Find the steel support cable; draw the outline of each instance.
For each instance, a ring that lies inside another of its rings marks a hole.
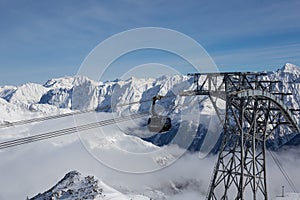
[[[268,151],[270,154],[275,163],[281,172],[288,183],[290,187],[293,191],[293,192],[298,193],[297,190],[297,189],[295,185],[291,179],[288,174],[283,167],[281,163],[277,157],[272,151],[268,150]]]
[[[12,127],[13,126],[19,125],[23,125],[35,122],[39,122],[48,120],[53,119],[61,118],[73,115],[86,113],[96,111],[93,109],[90,110],[76,111],[75,111],[68,113],[61,114],[48,116],[35,118],[23,120],[12,122],[7,122],[3,124],[0,124],[0,128]]]
[[[0,149],[3,149],[11,147],[20,145],[48,139],[56,137],[70,134],[74,133],[88,130],[93,129],[104,126],[111,125],[116,123],[128,121],[128,120],[141,118],[148,115],[148,113],[137,113],[139,114],[134,114],[126,116],[116,117],[118,118],[109,119],[101,121],[83,125],[73,127],[45,133],[27,137],[22,138],[8,141],[0,143]]]
[[[281,100],[274,95],[270,93],[264,91],[256,90],[246,90],[244,91],[236,92],[236,93],[239,97],[246,96],[263,96],[269,99],[278,106],[283,113],[285,118],[287,118],[293,126],[297,131],[298,132],[300,132],[300,127],[297,125],[296,120],[289,109],[288,108]],[[276,156],[272,151],[268,150],[272,158],[287,181],[289,185],[294,192],[297,192],[297,190],[293,182],[290,177],[289,177],[287,172],[286,172],[278,158]]]
[[[38,122],[50,119],[55,119],[59,118],[76,114],[80,114],[90,112],[94,112],[95,110],[93,109],[91,110],[75,111],[75,112],[63,114],[57,115],[49,116],[38,118],[31,119],[27,120],[23,120],[15,122],[8,124],[0,124],[0,128],[4,126],[5,127],[9,127],[9,126],[25,124],[34,122]],[[98,111],[115,107],[120,107],[128,105],[130,105],[152,101],[153,100],[152,98],[146,100],[138,101],[122,104],[117,105],[113,106],[107,106],[100,108],[97,109]],[[173,95],[168,95],[162,97],[164,98],[168,98],[176,96],[176,94],[171,94]],[[30,140],[33,140],[32,136],[27,138],[28,142]],[[4,145],[6,143],[0,143],[0,144]],[[41,136],[44,134],[40,134]],[[1,150],[1,145],[0,148]]]
[[[48,139],[74,133],[92,129],[117,123],[139,118],[146,116],[148,116],[149,112],[143,112],[141,113],[124,116],[92,123],[79,126],[53,131],[36,135],[17,139],[12,140],[3,142],[0,143],[0,149],[3,149],[11,147],[20,145]],[[137,101],[124,104],[115,105],[114,107],[120,107],[128,105],[130,105],[147,102],[151,101],[154,99],[149,99],[147,100]],[[73,114],[74,112],[73,113],[69,113],[60,115],[52,116],[48,116],[52,119],[59,118],[63,116],[68,116]],[[48,117],[43,117],[41,118],[36,118],[34,122],[46,120],[48,119]],[[79,111],[75,113],[78,114],[95,111],[96,110],[83,110],[85,111]],[[33,118],[32,120],[28,120],[18,121],[19,125],[23,123],[24,124],[28,121],[32,122]],[[164,98],[168,98],[176,96],[176,94],[171,94],[173,95],[168,95],[161,97]],[[102,109],[108,109],[113,107],[114,106],[106,106],[101,108]]]
[[[122,107],[131,105],[135,104],[139,104],[147,102],[152,102],[153,99],[149,99],[137,101],[116,105],[111,105],[105,106],[98,108],[94,109],[90,109],[79,111],[75,111],[68,113],[61,114],[48,116],[35,118],[24,120],[17,121],[13,122],[8,122],[1,124],[0,123],[0,128],[5,128],[19,125],[23,125],[36,122],[40,122],[52,119],[56,119],[74,115],[82,114],[92,112],[98,111],[102,111],[118,107]],[[176,94],[172,94],[174,95],[170,95],[164,96],[164,98],[168,98],[176,96]]]

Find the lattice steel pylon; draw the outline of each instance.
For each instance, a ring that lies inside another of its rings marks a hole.
[[[197,87],[195,94],[202,95],[218,96],[226,101],[226,110],[224,120],[224,130],[222,143],[207,197],[208,200],[239,200],[250,199],[257,200],[268,199],[266,173],[266,139],[281,125],[286,125],[296,132],[300,132],[300,130],[290,110],[283,102],[283,95],[289,95],[278,91],[278,85],[279,81],[267,80],[264,73],[234,72],[233,73],[207,74],[202,74],[206,77],[201,80],[201,74],[190,74],[194,76]],[[222,79],[222,81],[217,81],[217,79]]]

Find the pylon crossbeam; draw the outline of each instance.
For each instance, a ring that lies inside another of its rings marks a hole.
[[[283,124],[293,127],[296,126],[289,111],[285,111],[286,107],[282,102],[278,101],[278,95],[283,99],[283,94],[276,90],[278,81],[272,81],[262,78],[267,74],[262,73],[238,72],[233,73],[205,74],[205,78],[201,79],[201,73],[194,76],[197,80],[197,89],[194,94],[202,95],[209,94],[212,103],[220,120],[224,122],[224,131],[222,144],[210,186],[210,189],[207,198],[210,200],[231,199],[267,199],[266,174],[266,152],[266,140],[277,128]],[[216,106],[218,99],[222,99],[226,101],[225,113]],[[251,195],[245,195],[246,191],[251,191]],[[200,79],[203,83],[198,83]],[[284,110],[284,114],[280,113]]]
[[[227,73],[219,73],[189,74],[194,76],[197,87],[195,91],[183,93],[186,95],[209,95],[211,101],[220,121],[224,124],[224,129],[222,143],[212,179],[207,197],[210,200],[214,200],[251,199],[255,200],[262,199],[267,200],[266,163],[266,141],[275,131],[279,127],[286,125],[300,132],[300,128],[297,126],[291,111],[285,105],[282,101],[284,96],[289,95],[276,90],[280,81],[265,79],[265,73],[237,72],[229,72]],[[226,100],[226,105],[225,112],[217,106],[218,99]]]

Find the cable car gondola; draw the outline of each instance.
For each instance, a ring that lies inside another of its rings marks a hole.
[[[170,117],[166,116],[158,115],[155,111],[155,104],[156,100],[158,100],[162,98],[162,96],[155,96],[157,97],[153,97],[151,112],[152,116],[148,119],[148,124],[147,122],[148,129],[151,133],[152,132],[160,133],[168,131],[171,127],[172,126],[171,119]]]
[[[171,121],[170,117],[157,115],[155,116],[151,116],[148,120],[148,127],[149,131],[153,132],[157,132],[160,133],[168,131],[171,127]]]

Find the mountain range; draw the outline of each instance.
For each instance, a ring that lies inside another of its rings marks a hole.
[[[158,102],[158,112],[163,115],[170,115],[173,120],[173,128],[169,133],[161,135],[161,134],[150,137],[144,139],[153,143],[161,146],[169,143],[175,135],[180,123],[180,115],[183,113],[194,113],[214,115],[215,111],[207,97],[182,97],[174,95],[187,90],[194,90],[193,77],[182,75],[177,75],[171,77],[163,76],[159,78],[140,79],[133,77],[127,80],[119,80],[103,82],[98,82],[85,77],[80,76],[57,78],[49,80],[43,85],[34,83],[27,83],[20,86],[0,86],[0,93],[0,122],[5,123],[42,116],[66,113],[76,110],[86,110],[95,109],[99,112],[110,112],[127,113],[146,112],[150,111],[152,101],[152,97],[159,95],[171,97]],[[292,93],[292,95],[285,96],[284,102],[290,107],[296,109],[300,108],[300,68],[292,64],[288,63],[281,68],[272,72],[267,72],[265,79],[274,80],[281,80],[282,84],[277,85],[279,91]],[[286,129],[282,128],[268,142],[268,146],[274,149],[277,149],[286,143],[295,145],[300,144],[300,138]],[[207,128],[206,119],[198,124],[198,130],[195,138],[197,138],[190,147],[191,150],[199,150],[202,140],[199,140]],[[142,102],[137,104],[132,104],[126,105],[131,102]],[[299,123],[300,119],[298,114],[296,117]]]
[[[86,77],[79,76],[56,78],[49,80],[44,84],[28,83],[18,86],[0,86],[0,123],[5,124],[21,120],[73,112],[77,110],[95,110],[99,113],[118,113],[115,115],[126,115],[139,112],[147,112],[151,111],[152,97],[159,95],[170,97],[159,101],[158,100],[156,110],[159,114],[170,116],[172,120],[172,127],[169,132],[162,134],[156,134],[149,136],[141,134],[145,129],[147,121],[140,121],[133,129],[121,127],[122,130],[128,130],[122,135],[108,133],[102,150],[105,150],[106,146],[131,149],[132,145],[136,145],[143,150],[158,149],[157,146],[163,146],[173,142],[174,137],[180,127],[193,135],[194,139],[188,146],[190,151],[199,151],[204,138],[209,126],[206,124],[211,122],[210,116],[216,115],[214,109],[207,97],[182,97],[173,94],[195,89],[193,77],[183,75],[177,75],[172,77],[164,76],[157,78],[141,79],[133,77],[127,80],[117,80],[104,82],[91,80]],[[32,197],[32,199],[72,199],[76,198],[85,199],[124,199],[145,200],[155,197],[155,199],[164,199],[183,190],[197,190],[200,183],[191,178],[180,178],[178,182],[173,182],[169,185],[161,187],[167,193],[155,192],[151,189],[148,195],[140,195],[136,193],[115,190],[94,176],[85,176],[76,171],[71,171],[54,186],[45,192]],[[287,63],[281,68],[272,72],[267,72],[266,79],[273,80],[281,80],[282,84],[275,85],[279,91],[293,93],[284,98],[286,105],[296,109],[300,108],[300,68],[292,64]],[[300,137],[283,126],[268,142],[269,147],[276,150],[285,145],[300,145]],[[2,133],[0,139],[5,140],[26,136],[27,132],[21,127],[18,133],[12,134],[7,130]],[[58,126],[55,121],[50,125],[42,125],[35,130],[39,131],[54,125]],[[185,145],[185,135],[177,140],[179,147],[181,142]],[[60,144],[52,140],[53,146],[46,148],[56,148]],[[218,148],[218,142],[212,150],[216,152]],[[295,115],[296,119],[300,122],[300,115]],[[12,154],[16,149],[11,149]],[[190,162],[195,162],[192,158]]]

